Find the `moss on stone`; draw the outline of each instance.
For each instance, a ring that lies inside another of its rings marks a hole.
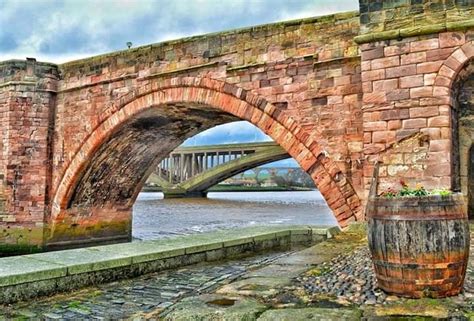
[[[434,24],[432,25],[424,26],[420,27],[416,27],[410,28],[400,29],[400,37],[404,38],[408,37],[424,35],[438,33],[447,31],[446,30],[446,25],[444,24]]]
[[[9,256],[25,254],[30,254],[42,252],[44,249],[40,245],[20,244],[0,244],[0,257],[4,257]]]
[[[383,31],[364,34],[355,37],[354,41],[359,44],[385,40],[389,40],[409,37],[426,35],[438,33],[448,31],[453,31],[464,30],[474,28],[474,18],[466,20],[442,23],[437,24],[427,23],[424,25],[394,30]]]
[[[321,266],[310,270],[306,272],[306,275],[311,276],[321,276],[326,274],[330,271],[329,267],[325,266]]]
[[[282,321],[305,320],[325,320],[329,321],[350,320],[360,320],[362,316],[362,311],[355,309],[344,309],[316,308],[310,307],[312,308],[290,309],[282,309],[268,310],[263,313],[258,320],[264,321],[277,320]]]
[[[452,31],[463,30],[467,29],[474,28],[474,19],[468,19],[470,20],[459,21],[447,22],[446,25],[447,31]]]
[[[0,232],[0,257],[5,256],[9,256],[13,255],[24,254],[37,253],[43,251],[43,227],[22,227],[17,226],[9,228],[3,228]]]
[[[92,224],[72,226],[69,224],[58,224],[53,231],[47,230],[45,237],[44,246],[45,250],[59,250],[77,247],[82,247],[96,245],[127,242],[131,241],[131,227],[130,223],[124,222],[100,222],[96,224]]]
[[[394,304],[390,304],[385,306],[379,306],[375,308],[375,315],[379,317],[401,316],[420,317],[429,317],[442,319],[449,317],[449,311],[447,306],[443,305],[440,300],[428,299],[423,299],[419,300],[405,300],[402,302]]]

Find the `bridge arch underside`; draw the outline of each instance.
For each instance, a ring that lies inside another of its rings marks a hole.
[[[330,158],[329,158],[315,142],[309,148],[281,123],[263,110],[231,95],[201,88],[171,88],[152,92],[132,100],[105,121],[89,136],[68,166],[54,194],[49,233],[46,240],[47,246],[51,248],[85,244],[131,240],[132,205],[150,173],[157,164],[186,139],[214,126],[238,120],[247,120],[260,128],[288,152],[311,176],[338,220],[341,226],[345,226],[351,221],[361,219],[359,198],[348,181]],[[272,106],[259,100],[260,104],[267,108]]]

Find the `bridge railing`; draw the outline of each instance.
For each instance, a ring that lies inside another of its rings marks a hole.
[[[255,153],[255,149],[244,149],[246,150],[230,151],[211,151],[207,152],[199,151],[182,151],[174,152],[169,156],[161,161],[156,170],[157,174],[162,178],[167,180],[171,183],[180,183],[185,181],[196,175],[214,167],[242,157],[248,155]]]

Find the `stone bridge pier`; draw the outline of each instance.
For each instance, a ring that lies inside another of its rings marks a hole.
[[[470,152],[474,136],[472,130],[472,67],[474,28],[473,5],[470,1],[452,0],[439,1],[417,0],[375,1],[360,0],[360,11],[272,24],[154,44],[57,65],[28,59],[0,62],[0,116],[1,126],[0,174],[2,207],[0,214],[0,253],[19,252],[131,240],[131,207],[147,177],[159,162],[186,139],[213,126],[237,120],[247,120],[265,132],[309,173],[342,227],[353,221],[363,219],[363,207],[375,161],[380,161],[381,189],[396,185],[401,178],[411,183],[422,183],[428,188],[450,188],[463,191],[471,209],[473,205],[469,181],[472,171]]]

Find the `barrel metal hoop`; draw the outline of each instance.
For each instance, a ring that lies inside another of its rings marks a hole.
[[[461,278],[460,276],[454,276],[449,278],[445,278],[437,280],[425,280],[403,279],[391,277],[387,277],[382,275],[377,275],[377,279],[381,280],[381,281],[389,283],[402,284],[408,284],[422,286],[432,286],[452,284],[456,284],[463,280]]]
[[[454,262],[446,262],[433,264],[431,263],[424,264],[420,263],[397,263],[378,260],[373,260],[374,265],[383,267],[388,268],[415,269],[445,269],[449,268],[451,269],[456,267],[460,267],[464,266],[467,262],[466,260]]]
[[[369,215],[367,219],[387,220],[394,221],[425,221],[440,220],[438,221],[445,220],[453,220],[466,219],[467,221],[467,217],[464,213],[459,213],[459,215],[436,215],[438,216],[433,215],[419,216],[397,215],[390,215],[385,216],[381,215]]]

